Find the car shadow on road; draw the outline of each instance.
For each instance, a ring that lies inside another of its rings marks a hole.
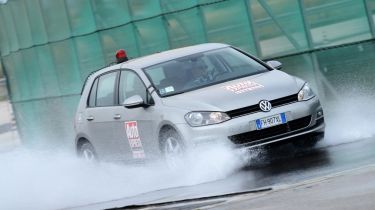
[[[297,173],[298,171],[302,171],[315,168],[324,167],[331,165],[331,161],[329,151],[324,148],[301,148],[297,147],[291,143],[287,143],[285,144],[281,144],[274,146],[265,147],[256,149],[256,155],[252,156],[243,170],[250,170],[254,172],[259,172],[259,176],[274,176],[279,174],[290,173]],[[249,152],[255,152],[250,150]]]

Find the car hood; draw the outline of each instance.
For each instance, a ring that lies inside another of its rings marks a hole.
[[[227,111],[256,104],[258,104],[260,100],[271,100],[287,96],[298,93],[304,83],[301,79],[296,78],[278,70],[274,70],[267,72],[226,82],[188,92],[164,98],[162,98],[162,101],[165,106],[169,106],[181,108],[191,111]]]

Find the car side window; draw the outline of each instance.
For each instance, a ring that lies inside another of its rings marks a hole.
[[[119,102],[122,103],[128,98],[137,95],[141,96],[144,101],[147,102],[148,97],[146,96],[147,94],[146,88],[141,80],[135,72],[125,70],[121,72],[120,80],[119,95]]]
[[[113,72],[111,73],[105,74],[99,77],[96,98],[96,106],[114,106],[115,102],[115,85],[117,76],[117,72]]]
[[[97,87],[98,83],[98,79],[95,79],[94,83],[93,84],[89,95],[88,104],[87,103],[88,107],[95,107],[96,97]]]

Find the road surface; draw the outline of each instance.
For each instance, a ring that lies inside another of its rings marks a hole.
[[[262,156],[260,160],[222,180],[189,187],[182,187],[160,190],[122,199],[76,207],[72,209],[95,209],[128,208],[132,207],[152,209],[195,209],[205,207],[205,208],[238,209],[249,208],[253,205],[259,207],[259,203],[249,198],[257,197],[262,195],[262,199],[266,200],[276,196],[276,201],[269,200],[269,205],[267,209],[273,209],[278,206],[277,202],[284,203],[280,199],[284,197],[290,199],[291,194],[279,195],[274,193],[269,196],[269,192],[276,192],[282,189],[293,189],[289,191],[295,192],[293,186],[298,185],[306,186],[300,183],[320,183],[320,181],[328,179],[336,180],[335,174],[339,173],[348,174],[335,183],[331,183],[331,186],[323,185],[322,189],[318,188],[315,193],[311,192],[315,197],[308,194],[310,192],[302,190],[304,188],[296,189],[310,196],[309,199],[319,199],[318,195],[326,195],[331,190],[336,193],[328,195],[338,198],[343,195],[332,190],[339,189],[338,186],[347,187],[340,192],[346,195],[353,189],[359,188],[353,198],[364,200],[359,203],[363,205],[375,204],[371,199],[375,193],[375,184],[369,186],[374,186],[362,195],[360,190],[375,176],[375,167],[372,167],[373,170],[362,170],[362,168],[370,168],[375,162],[375,138],[361,140],[356,142],[318,148],[311,150],[295,152],[293,147],[287,145],[272,151],[267,155]],[[350,208],[348,209],[363,207],[357,203],[348,201],[348,203],[333,203],[333,209],[342,209],[343,205]],[[228,206],[217,204],[228,200],[234,197],[237,201]],[[284,208],[299,207],[293,205],[299,202],[291,200],[284,205]],[[355,175],[348,173],[353,170],[358,168],[362,172]],[[260,190],[260,192],[251,192],[254,190]],[[296,200],[301,198],[296,196]],[[332,207],[327,204],[327,208]],[[238,198],[247,198],[242,200]],[[352,179],[360,179],[355,181]],[[234,193],[236,196],[230,195]]]

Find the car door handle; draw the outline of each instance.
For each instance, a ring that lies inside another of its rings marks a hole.
[[[121,115],[120,114],[116,114],[116,116],[115,114],[113,118],[117,120],[120,119],[121,119]]]
[[[94,117],[92,116],[88,116],[87,119],[87,121],[93,121],[94,119]]]

